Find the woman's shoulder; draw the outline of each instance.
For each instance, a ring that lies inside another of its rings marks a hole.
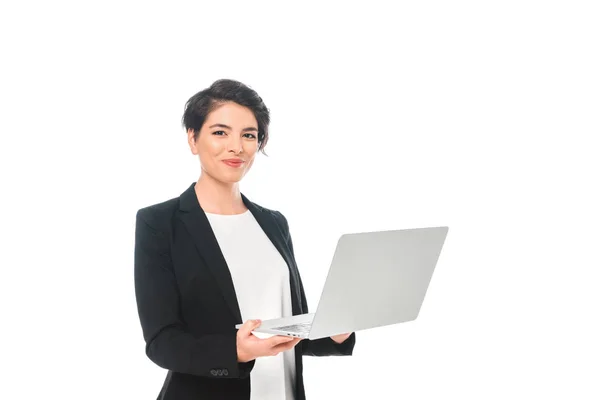
[[[286,225],[287,225],[287,221],[285,217],[280,211],[263,206],[258,204],[254,202],[250,202],[250,204],[252,204],[254,208],[260,212],[271,215],[278,223],[282,223]]]
[[[289,229],[288,222],[286,218],[283,213],[277,210],[268,208],[254,204],[259,208],[259,210],[265,213],[270,214],[273,219],[274,220],[284,236],[288,234]]]
[[[165,221],[169,221],[177,208],[179,203],[179,198],[177,197],[162,202],[146,206],[139,209],[136,214],[136,218],[145,222],[149,225],[156,227],[163,225]]]

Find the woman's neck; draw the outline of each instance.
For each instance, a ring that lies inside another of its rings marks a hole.
[[[239,188],[239,183],[226,183],[218,181],[206,174],[201,174],[195,186],[195,192],[199,203],[202,209],[206,212],[216,214],[240,214],[248,210],[243,202]]]

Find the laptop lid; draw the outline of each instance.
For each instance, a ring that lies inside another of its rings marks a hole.
[[[448,227],[424,228],[345,234],[340,237],[336,249],[313,321],[308,339],[314,339],[415,320],[418,315],[448,231]]]

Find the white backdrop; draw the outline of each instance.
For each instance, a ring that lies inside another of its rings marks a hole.
[[[284,213],[288,218],[311,311],[316,306],[338,236],[345,232],[447,225],[451,228],[419,317],[415,322],[358,333],[353,357],[305,358],[305,382],[308,399],[347,398],[425,399],[600,398],[599,243],[598,145],[600,100],[600,15],[594,1],[415,2],[393,5],[376,2],[281,5],[274,3],[221,4],[217,2],[167,3],[7,2],[0,6],[2,143],[2,363],[2,399],[155,399],[166,373],[146,358],[133,292],[133,236],[136,209],[177,196],[199,177],[199,163],[188,150],[180,121],[186,99],[219,78],[239,79],[257,90],[272,112],[271,140],[240,188],[251,200]]]

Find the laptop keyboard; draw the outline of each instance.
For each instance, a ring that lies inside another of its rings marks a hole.
[[[291,332],[298,333],[309,333],[311,327],[311,323],[309,322],[305,322],[307,323],[302,323],[285,326],[277,327],[273,328],[273,329]]]

